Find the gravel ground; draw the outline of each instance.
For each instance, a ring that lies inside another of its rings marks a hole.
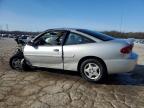
[[[133,72],[114,75],[110,75],[108,80],[104,83],[100,84],[91,83],[83,80],[77,72],[62,71],[56,70],[51,70],[41,69],[33,71],[27,72],[20,72],[10,69],[8,62],[10,57],[13,53],[17,44],[11,39],[3,39],[5,40],[0,39],[0,108],[144,108],[144,47],[137,46],[133,49],[138,53],[140,57],[136,68]]]

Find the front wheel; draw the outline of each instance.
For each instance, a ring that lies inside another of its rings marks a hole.
[[[105,78],[107,74],[106,69],[103,63],[98,60],[94,59],[88,59],[83,62],[82,63],[80,67],[80,72],[82,77],[87,80],[93,82],[97,82],[101,81]]]
[[[23,56],[18,54],[15,54],[15,55],[11,57],[9,62],[10,66],[12,69],[21,70],[26,70],[24,71],[29,70],[30,70],[30,66],[26,64],[26,62]]]

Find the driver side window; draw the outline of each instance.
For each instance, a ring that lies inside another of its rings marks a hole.
[[[57,45],[62,45],[63,38],[65,34],[65,32],[61,31],[55,31],[53,32],[48,32],[44,34],[38,39],[36,43],[38,43],[36,44],[42,46],[47,45],[52,45],[50,46]]]

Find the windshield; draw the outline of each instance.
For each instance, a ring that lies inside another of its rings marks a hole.
[[[115,38],[108,35],[94,31],[85,29],[78,29],[76,30],[86,34],[90,35],[101,40],[105,41],[109,41],[114,39]]]

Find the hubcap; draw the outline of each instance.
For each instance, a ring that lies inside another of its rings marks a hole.
[[[97,64],[93,63],[89,63],[85,65],[84,70],[85,75],[89,78],[95,80],[100,76],[100,71],[101,71],[99,66]]]
[[[17,58],[16,58],[12,60],[12,66],[16,69],[21,69],[21,59]]]

